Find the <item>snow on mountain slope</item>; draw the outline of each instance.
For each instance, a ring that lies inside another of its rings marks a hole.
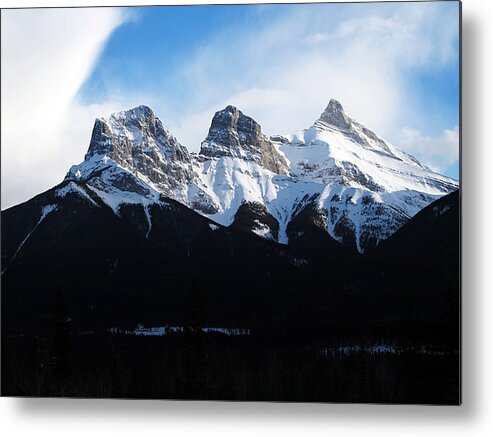
[[[65,179],[83,181],[118,214],[121,205],[140,203],[146,208],[162,201],[163,196],[172,198],[223,225],[230,226],[282,243],[303,237],[303,231],[289,232],[289,223],[301,213],[339,242],[363,252],[391,235],[420,210],[439,197],[458,188],[458,182],[438,174],[421,164],[413,157],[399,150],[347,115],[339,102],[332,99],[319,119],[310,128],[288,136],[274,136],[269,139],[262,133],[260,125],[231,105],[215,114],[210,129],[199,154],[192,154],[169,133],[150,109],[144,106],[112,115],[109,120],[96,120],[88,152],[83,163],[71,168]],[[153,217],[148,216],[150,229]]]
[[[326,184],[342,183],[353,185],[358,184],[367,189],[377,192],[386,191],[415,190],[433,194],[440,194],[449,189],[451,185],[456,185],[456,181],[436,173],[421,164],[416,159],[381,139],[377,135],[346,115],[339,102],[331,100],[327,108],[313,126],[289,137],[279,137],[281,151],[290,163],[291,172],[299,177],[320,181]]]
[[[328,212],[328,233],[346,245],[354,246],[362,253],[366,248],[374,246],[391,235],[410,218],[434,200],[458,188],[457,181],[434,172],[422,164],[418,160],[383,140],[374,133],[347,115],[339,102],[332,99],[319,119],[310,128],[290,136],[274,138],[280,151],[289,163],[291,174],[301,181],[318,182],[324,187],[318,194],[316,202],[319,209]]]
[[[347,115],[339,102],[332,99],[319,119],[310,128],[290,136],[272,136],[270,142],[289,166],[289,175],[277,174],[261,165],[242,158],[225,156],[220,147],[214,155],[214,148],[207,143],[207,159],[202,161],[200,174],[207,191],[219,206],[219,210],[208,216],[226,226],[234,223],[239,206],[247,202],[255,208],[263,204],[267,213],[278,222],[277,240],[283,244],[289,241],[287,228],[292,219],[313,203],[318,215],[317,222],[324,225],[331,236],[337,240],[362,252],[391,235],[411,217],[435,199],[458,188],[458,182],[434,172],[421,164],[413,157],[399,150]]]

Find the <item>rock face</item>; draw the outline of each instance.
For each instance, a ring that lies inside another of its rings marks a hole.
[[[86,161],[94,155],[100,155],[105,154],[120,165],[140,170],[152,166],[157,167],[162,160],[177,162],[187,162],[191,159],[188,150],[178,142],[176,138],[164,128],[160,119],[156,117],[152,110],[146,106],[140,106],[128,111],[112,114],[109,120],[97,119],[94,126],[89,149],[85,157]]]
[[[349,116],[339,101],[332,100],[310,128],[290,135],[265,136],[257,122],[232,105],[214,114],[209,131],[198,154],[189,153],[163,125],[149,107],[142,106],[112,115],[109,119],[96,120],[88,152],[81,164],[72,167],[66,176],[67,180],[86,184],[87,188],[109,205],[117,215],[128,213],[127,205],[142,205],[143,226],[153,227],[153,205],[161,204],[164,198],[171,198],[222,225],[285,244],[318,245],[323,235],[361,253],[376,246],[393,234],[419,211],[438,198],[458,188],[458,182],[434,172],[406,153],[401,151]]]
[[[322,122],[332,126],[338,129],[343,130],[349,131],[352,126],[352,120],[347,116],[341,103],[334,99],[331,99],[328,105],[324,111],[319,118],[319,122]]]
[[[287,164],[283,157],[277,151],[270,140],[262,133],[260,125],[253,119],[243,114],[240,110],[233,106],[227,106],[224,110],[216,112],[215,114],[207,137],[201,146],[200,154],[206,157],[231,157],[254,162],[277,174],[288,174],[288,169]]]
[[[181,184],[187,183],[192,178],[191,159],[187,148],[181,145],[174,136],[164,128],[162,123],[147,106],[140,106],[136,108],[111,115],[109,120],[97,119],[94,126],[88,152],[85,156],[85,161],[93,164],[97,161],[101,161],[105,166],[109,161],[128,170],[133,174],[141,175],[157,187],[165,194],[169,195]],[[94,168],[86,168],[90,173],[83,174],[82,169],[75,166],[70,170],[69,177],[76,177],[78,171],[82,179],[90,177],[93,173]]]
[[[130,110],[112,114],[108,120],[97,119],[94,126],[90,144],[83,163],[72,167],[65,178],[86,182],[96,190],[113,196],[117,191],[155,199],[162,195],[182,200],[186,199],[186,187],[194,178],[192,160],[187,148],[180,144],[174,136],[164,128],[160,119],[156,117],[152,110],[146,106],[140,106]],[[129,203],[134,203],[139,199],[135,199]]]

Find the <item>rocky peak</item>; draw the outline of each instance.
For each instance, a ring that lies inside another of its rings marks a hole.
[[[114,113],[110,116],[110,120],[117,123],[124,123],[131,124],[129,123],[140,124],[145,124],[154,121],[156,117],[154,113],[151,108],[145,105],[141,105],[132,109]]]
[[[282,174],[288,174],[288,166],[283,157],[279,154],[271,141],[262,133],[261,126],[252,118],[244,114],[236,107],[230,105],[218,112],[214,115],[208,135],[201,145],[200,154],[206,157],[233,157],[255,162],[261,165],[275,173]]]
[[[169,195],[174,190],[186,185],[193,177],[191,157],[187,149],[168,131],[164,127],[161,121],[149,107],[141,105],[135,108],[113,114],[108,119],[98,118],[95,122],[88,151],[82,164],[72,167],[66,177],[68,179],[77,179],[88,180],[99,175],[103,171],[112,167],[116,164],[135,176],[140,175],[144,176],[165,194]]]
[[[247,148],[257,142],[262,140],[262,135],[260,125],[251,118],[245,115],[237,108],[230,105],[224,109],[215,113],[207,136],[201,147],[201,154],[207,156],[235,156],[243,148]]]
[[[312,126],[316,129],[324,130],[328,127],[335,129],[358,144],[365,148],[373,150],[395,158],[401,160],[391,149],[387,143],[375,133],[348,115],[341,103],[335,99],[331,99],[328,105],[319,118]],[[408,158],[414,160],[416,164],[420,165],[415,158],[408,156]]]
[[[351,130],[352,124],[352,120],[346,113],[341,103],[335,99],[331,99],[328,105],[323,112],[320,117],[317,121],[323,122],[336,128],[342,130]]]
[[[136,157],[143,154],[157,159],[159,154],[162,160],[189,161],[190,159],[187,149],[179,143],[171,133],[165,129],[161,121],[149,107],[142,105],[132,109],[112,114],[108,120],[102,118],[96,119],[93,130],[90,145],[85,158],[86,160],[95,155],[105,155],[121,165],[133,166]]]

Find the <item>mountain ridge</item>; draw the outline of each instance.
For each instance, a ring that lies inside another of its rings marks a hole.
[[[173,136],[149,107],[143,105],[96,120],[88,150],[82,163],[71,167],[64,180],[83,182],[119,216],[121,206],[140,204],[147,210],[152,204],[159,204],[161,196],[171,198],[222,225],[231,227],[287,245],[303,235],[303,229],[298,229],[300,223],[315,224],[333,239],[361,253],[376,246],[391,235],[420,210],[438,198],[458,188],[458,182],[433,172],[410,155],[398,149],[349,116],[339,101],[331,99],[319,118],[308,128],[288,136],[278,135],[267,137],[257,122],[231,105],[216,113],[199,153],[192,153]],[[296,234],[289,225],[294,220],[298,223]],[[295,219],[303,212],[304,220]]]

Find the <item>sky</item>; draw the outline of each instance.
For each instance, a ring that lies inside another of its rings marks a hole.
[[[1,17],[1,147],[2,209],[23,202],[60,182],[72,164],[81,162],[88,147],[94,119],[142,104],[150,106],[172,133],[191,151],[198,151],[216,111],[231,103],[258,121],[267,135],[292,133],[308,127],[316,120],[331,98],[339,99],[349,114],[398,147],[412,154],[432,168],[457,179],[459,175],[459,2],[435,2],[218,6],[2,10]]]

